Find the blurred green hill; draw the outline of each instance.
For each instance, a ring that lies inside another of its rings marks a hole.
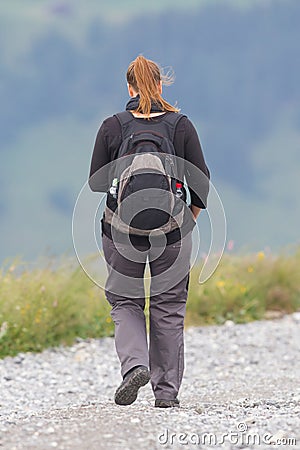
[[[158,62],[164,67],[173,66],[176,76],[175,84],[165,90],[166,98],[180,107],[197,126],[207,162],[224,205],[228,223],[228,238],[234,240],[236,248],[260,249],[269,246],[273,249],[299,241],[300,208],[298,198],[300,185],[298,173],[300,158],[300,98],[299,79],[300,3],[296,0],[251,1],[241,0],[140,2],[134,1],[52,1],[14,0],[0,4],[0,88],[1,96],[0,119],[0,259],[19,254],[32,258],[46,251],[53,253],[72,251],[71,232],[71,217],[76,196],[87,177],[92,149],[97,130],[104,117],[124,108],[127,98],[125,74],[129,62],[140,53]]]

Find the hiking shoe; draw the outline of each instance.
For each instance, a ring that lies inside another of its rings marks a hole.
[[[138,366],[125,375],[124,379],[120,385],[117,389],[115,395],[115,403],[119,405],[130,405],[136,400],[139,388],[145,385],[149,382],[150,378],[150,373],[147,367],[143,366]]]
[[[155,407],[165,408],[172,407],[179,407],[180,405],[180,403],[178,399],[177,398],[173,400],[169,400],[157,399],[155,401]]]

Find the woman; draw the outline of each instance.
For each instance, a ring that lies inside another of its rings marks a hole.
[[[115,394],[115,402],[120,405],[129,405],[135,401],[140,387],[151,381],[156,407],[179,407],[178,392],[181,384],[184,368],[184,339],[183,330],[189,278],[190,260],[192,246],[191,233],[201,209],[206,208],[209,179],[209,171],[205,163],[197,132],[187,116],[179,114],[179,110],[164,100],[162,96],[162,84],[168,84],[172,81],[163,75],[158,64],[139,55],[129,66],[127,72],[127,83],[130,99],[125,107],[130,121],[146,131],[175,117],[176,126],[172,137],[176,156],[183,158],[193,167],[205,175],[206,182],[201,197],[192,188],[191,171],[185,170],[184,174],[189,188],[191,203],[189,208],[185,208],[184,225],[165,234],[164,245],[159,243],[159,238],[130,234],[130,246],[121,232],[117,231],[104,214],[102,221],[102,237],[103,249],[108,269],[108,276],[105,289],[107,299],[112,307],[111,315],[115,324],[115,340],[116,350],[121,363],[121,373],[123,380]],[[118,153],[122,140],[122,125],[115,115],[104,120],[98,132],[92,157],[89,183],[92,191],[107,192],[112,184],[107,175],[103,176],[103,168],[113,161],[118,160]],[[149,346],[148,350],[145,314],[144,273],[148,257],[151,276],[150,301],[149,311],[150,317]],[[134,247],[139,257],[130,257]],[[122,276],[126,277],[126,286],[120,280]]]

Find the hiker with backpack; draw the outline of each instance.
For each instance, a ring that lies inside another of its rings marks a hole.
[[[192,232],[201,209],[206,209],[210,173],[206,165],[197,133],[190,120],[162,97],[162,83],[168,84],[170,79],[164,76],[156,63],[139,55],[129,66],[127,72],[127,85],[130,98],[125,110],[104,120],[97,134],[91,162],[89,184],[92,191],[107,192],[106,205],[102,220],[102,245],[108,273],[105,289],[106,297],[111,306],[111,316],[115,325],[115,346],[121,365],[122,382],[115,392],[115,402],[119,405],[130,405],[136,400],[139,388],[151,381],[156,407],[179,407],[178,394],[184,372],[184,336],[183,331],[189,280],[190,261],[192,248]],[[147,260],[149,264],[151,278],[149,312],[149,350],[144,310],[145,306],[144,278]],[[187,206],[186,183],[191,201]]]

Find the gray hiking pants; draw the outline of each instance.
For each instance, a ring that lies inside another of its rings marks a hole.
[[[155,398],[168,400],[175,399],[178,393],[182,380],[184,368],[184,337],[183,332],[189,277],[190,261],[192,246],[191,232],[181,240],[167,246],[151,246],[150,250],[141,247],[137,250],[128,244],[121,244],[115,243],[105,235],[102,235],[103,249],[108,271],[108,276],[105,287],[106,297],[112,307],[111,316],[115,325],[115,346],[121,365],[121,376],[136,365],[143,365],[149,367],[151,376],[151,383]],[[144,312],[145,304],[144,276],[147,259],[149,263],[151,277],[149,315],[149,351],[148,349],[146,325]]]

